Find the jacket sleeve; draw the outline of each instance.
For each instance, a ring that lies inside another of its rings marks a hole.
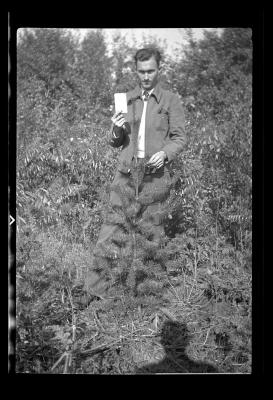
[[[185,121],[184,111],[180,100],[178,95],[174,94],[170,100],[169,115],[169,139],[165,146],[162,149],[166,154],[168,158],[168,162],[172,161],[182,150],[186,144]]]
[[[110,131],[110,137],[109,144],[113,147],[119,147],[123,144],[124,140],[125,132],[123,128],[114,127],[114,126],[113,122]]]

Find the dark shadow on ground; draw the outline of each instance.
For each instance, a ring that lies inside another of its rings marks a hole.
[[[207,363],[192,361],[186,354],[186,348],[188,345],[190,336],[186,325],[185,324],[173,321],[166,321],[163,325],[161,332],[161,343],[164,347],[165,353],[164,359],[158,363],[153,363],[135,370],[135,374],[144,374],[167,373],[217,373],[218,371],[214,366]]]

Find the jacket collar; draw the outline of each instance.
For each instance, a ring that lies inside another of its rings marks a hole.
[[[142,89],[140,85],[137,85],[131,92],[128,101],[130,100],[132,101],[138,99],[136,98],[141,98],[142,94]],[[157,83],[157,84],[154,88],[153,93],[152,91],[151,96],[154,96],[158,104],[160,100],[162,95],[162,88],[161,88],[159,83]]]
[[[156,99],[157,103],[159,103],[162,96],[162,89],[159,83],[155,86],[155,87],[151,95],[153,95]]]

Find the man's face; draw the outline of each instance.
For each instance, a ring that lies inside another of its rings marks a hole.
[[[159,69],[156,61],[154,57],[152,57],[148,60],[144,61],[137,61],[136,70],[137,68],[137,74],[139,78],[142,88],[146,90],[150,90],[154,88],[158,81],[159,75]]]

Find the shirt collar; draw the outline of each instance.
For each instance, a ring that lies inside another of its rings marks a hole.
[[[160,100],[162,95],[162,90],[159,84],[159,82],[152,90],[150,94],[155,97],[156,101],[159,103]],[[130,96],[132,100],[134,99],[141,98],[143,93],[143,90],[139,85],[135,87],[131,93],[131,96]]]

